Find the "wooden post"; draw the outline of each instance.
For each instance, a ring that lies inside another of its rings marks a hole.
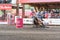
[[[17,4],[16,12],[16,16],[20,15],[19,14],[19,0],[16,0],[16,6]]]
[[[4,16],[4,21],[5,19],[5,13],[6,15],[5,11],[7,10],[3,10],[4,14],[3,18]],[[7,0],[4,0],[4,4],[6,1]]]
[[[26,17],[25,16],[25,9],[24,4],[22,4],[23,8],[22,9],[22,18]]]

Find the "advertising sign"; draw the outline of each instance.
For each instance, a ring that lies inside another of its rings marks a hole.
[[[0,4],[0,10],[11,10],[12,8],[12,4]]]
[[[49,25],[60,25],[60,19],[44,19],[44,21],[48,22]]]
[[[33,18],[24,18],[23,21],[24,24],[33,24]]]
[[[49,24],[47,25],[60,25],[60,19],[42,19],[45,21],[42,21]],[[33,19],[31,18],[24,18],[23,20],[23,24],[33,24]]]

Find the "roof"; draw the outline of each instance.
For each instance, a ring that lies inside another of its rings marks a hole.
[[[60,0],[20,0],[19,4],[20,3],[45,3],[50,2],[48,3],[53,2],[60,2]]]

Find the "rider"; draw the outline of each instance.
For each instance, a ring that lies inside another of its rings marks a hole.
[[[42,27],[46,27],[45,26],[43,23],[44,13],[45,15],[44,11],[40,11],[40,9],[36,14],[38,15],[36,15],[38,19],[40,22],[41,24],[42,22]]]
[[[38,18],[42,20],[43,16],[43,11],[41,11],[39,10],[36,14],[37,18]]]

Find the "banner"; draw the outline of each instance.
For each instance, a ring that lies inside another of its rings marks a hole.
[[[0,4],[0,10],[11,10],[12,8],[12,4]]]
[[[60,19],[42,19],[50,25],[60,25]]]

